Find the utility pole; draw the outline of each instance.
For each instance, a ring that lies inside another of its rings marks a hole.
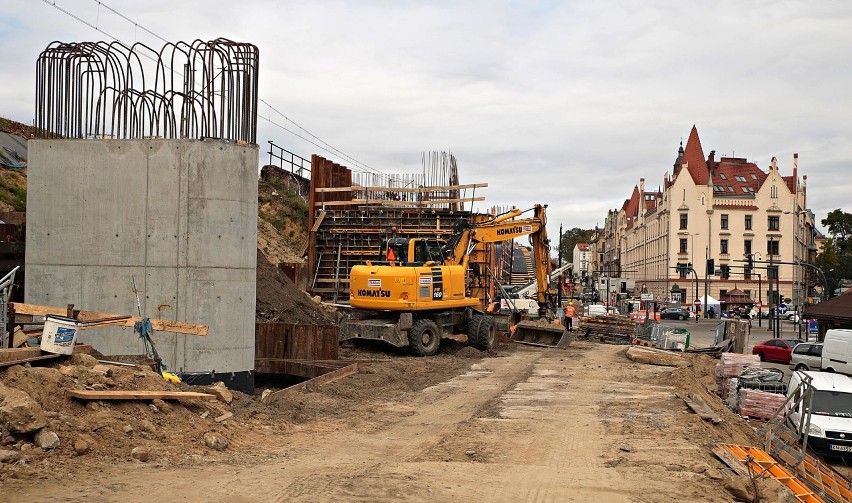
[[[774,337],[774,317],[775,319],[774,307],[773,280],[774,269],[773,264],[772,243],[773,241],[770,237],[769,262],[769,267],[767,271],[769,287],[769,296],[768,300],[769,312],[769,324],[768,329],[773,332],[773,339]]]
[[[709,308],[708,292],[709,270],[710,259],[709,254],[709,244],[705,248],[705,266],[704,289],[704,297],[703,302],[704,306],[703,315],[705,318],[709,318],[708,312]]]

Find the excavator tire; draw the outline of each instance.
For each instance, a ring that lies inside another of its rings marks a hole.
[[[468,327],[468,344],[477,349],[485,351],[494,348],[496,341],[496,331],[494,325],[494,321],[491,316],[483,315],[474,315],[471,320]]]
[[[431,356],[437,353],[440,343],[441,333],[436,323],[429,319],[421,319],[416,322],[408,334],[409,346],[412,352],[418,356]]]

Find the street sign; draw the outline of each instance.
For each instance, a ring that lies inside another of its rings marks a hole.
[[[654,297],[653,293],[644,293],[640,294],[640,300],[645,301],[651,301],[655,298]]]
[[[697,298],[693,303],[694,307],[695,305],[696,311],[700,306],[701,304],[699,300]]]
[[[779,314],[783,315],[784,314],[788,311],[788,308],[786,304],[782,303],[778,305],[777,309]]]

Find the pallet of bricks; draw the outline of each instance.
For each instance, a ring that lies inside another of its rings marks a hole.
[[[770,419],[775,413],[786,401],[786,396],[782,394],[763,391],[755,389],[740,388],[738,394],[739,398],[738,411],[741,416],[746,416],[764,420]]]
[[[636,336],[637,324],[626,316],[610,314],[606,316],[600,316],[592,317],[580,316],[579,330],[585,338],[592,339],[597,339],[598,341],[613,344],[630,344],[631,339]]]
[[[737,410],[737,405],[738,397],[737,393],[738,385],[738,378],[743,372],[746,367],[755,368],[760,368],[761,363],[758,355],[747,355],[735,353],[722,353],[720,360],[715,369],[715,378],[717,385],[717,393],[731,410]]]

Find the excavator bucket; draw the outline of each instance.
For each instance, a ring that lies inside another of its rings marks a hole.
[[[560,325],[555,325],[542,321],[525,320],[518,323],[514,328],[514,332],[512,336],[513,341],[519,343],[536,346],[548,347],[567,348],[573,339],[573,336]]]

